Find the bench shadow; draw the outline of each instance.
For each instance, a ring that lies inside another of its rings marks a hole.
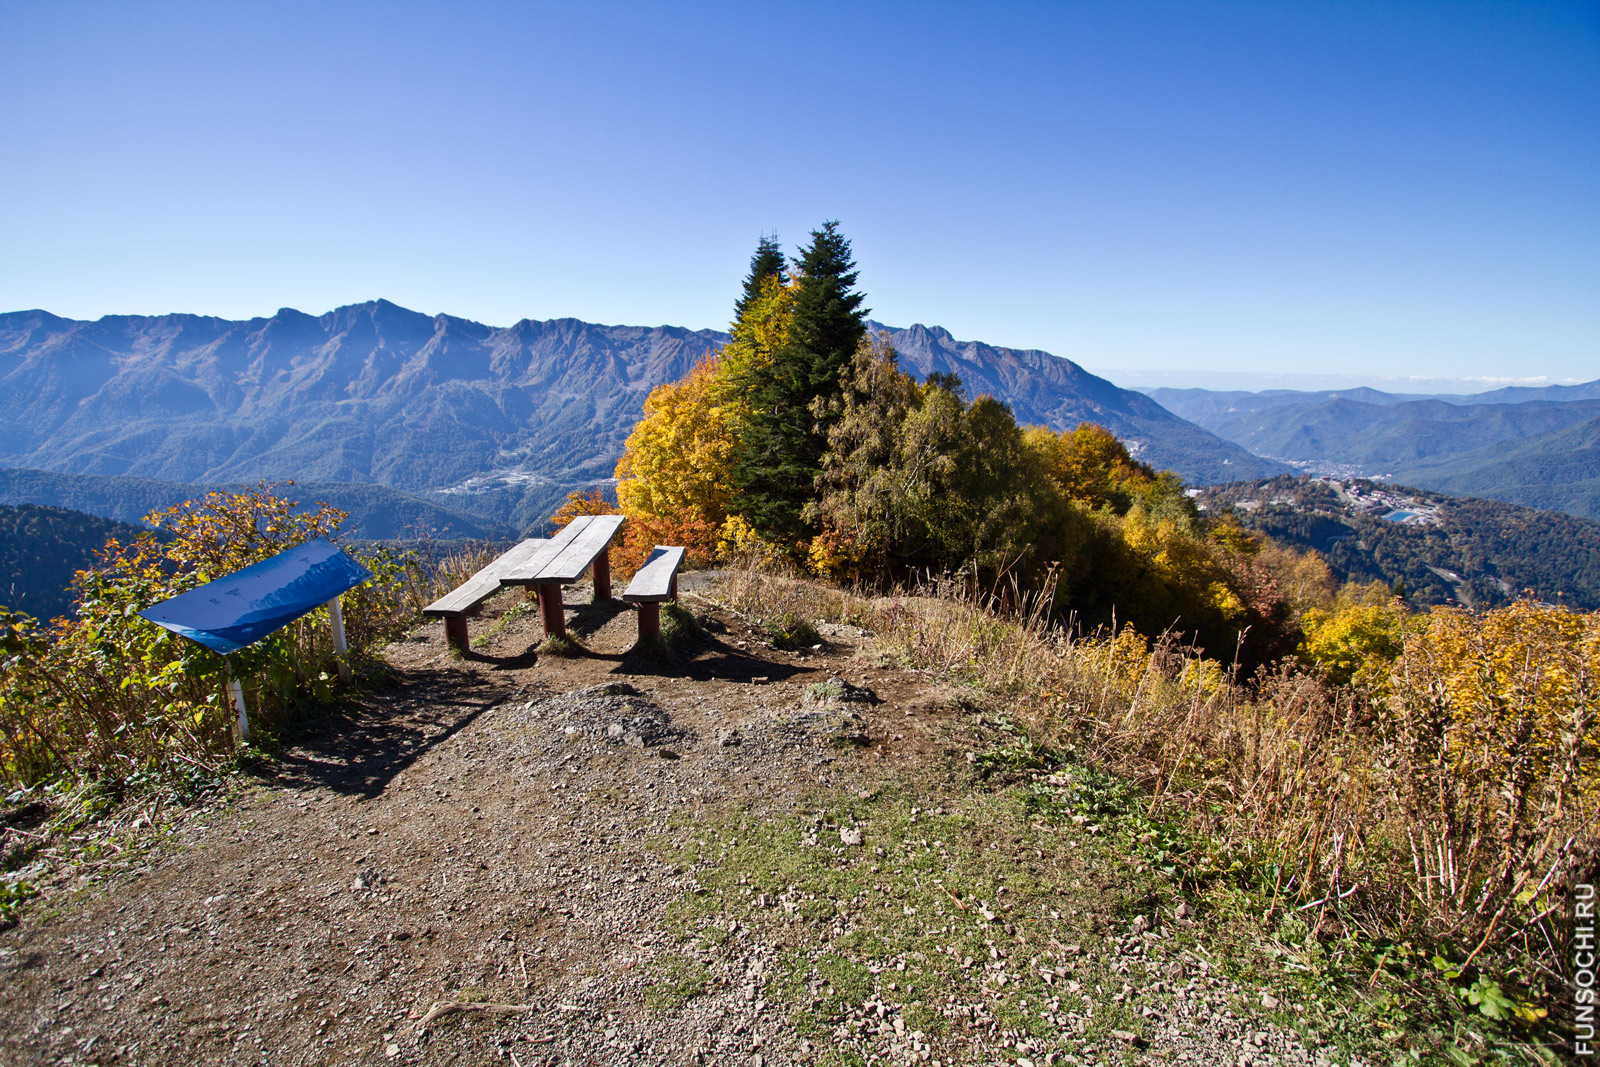
[[[702,632],[682,642],[680,646],[664,654],[658,649],[636,647],[616,658],[620,660],[613,673],[682,678],[697,681],[720,680],[743,684],[783,681],[798,675],[818,672],[818,668],[807,665],[802,661],[794,664],[768,661],[727,643],[711,634]]]
[[[461,669],[435,668],[427,670],[391,670],[388,680],[328,708],[324,716],[298,723],[286,734],[286,747],[272,759],[255,765],[248,772],[260,780],[283,788],[320,789],[370,799],[380,795],[394,778],[431,749],[455,735],[487,711],[508,700],[514,692]]]
[[[613,599],[594,603],[567,605],[569,616],[566,621],[566,627],[580,639],[591,637],[621,615],[633,613],[633,608],[625,602]]]
[[[522,652],[508,656],[497,656],[471,650],[462,653],[462,659],[485,664],[494,670],[508,670],[532,668],[538,663],[537,645],[530,645]]]

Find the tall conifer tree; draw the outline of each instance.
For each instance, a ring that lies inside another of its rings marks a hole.
[[[781,543],[796,544],[814,532],[802,517],[804,506],[815,497],[830,415],[826,401],[838,395],[842,373],[865,334],[864,295],[854,289],[858,276],[848,240],[839,234],[835,220],[810,233],[812,240],[795,265],[798,281],[786,343],[776,350],[770,363],[753,369],[745,391],[750,413],[742,431],[731,474],[738,493],[738,509],[758,534]]]
[[[745,279],[741,297],[736,301],[734,320],[736,324],[743,319],[750,307],[760,296],[763,283],[766,279],[780,277],[785,267],[785,260],[778,238],[776,234],[761,237],[756,252],[752,255],[750,273]]]

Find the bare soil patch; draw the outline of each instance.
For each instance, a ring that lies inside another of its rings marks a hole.
[[[631,655],[635,616],[618,604],[572,606],[568,624],[588,653],[572,659],[536,655],[540,620],[508,592],[472,623],[480,642],[468,658],[451,658],[435,623],[389,649],[392,679],[297,732],[292,746],[262,767],[233,802],[185,813],[136,870],[84,886],[64,874],[0,941],[0,1058],[6,1062],[339,1064],[365,1062],[678,1062],[761,1051],[773,1063],[797,1054],[777,1012],[755,1010],[733,988],[707,993],[676,1012],[646,1006],[653,961],[674,944],[661,922],[664,907],[694,887],[692,874],[671,867],[657,841],[710,806],[746,801],[779,812],[817,784],[843,786],[933,753],[956,706],[929,677],[879,668],[857,656],[861,633],[830,626],[823,649],[797,654],[775,651],[737,617],[698,601],[708,628],[674,664]],[[875,692],[881,703],[849,703],[864,744],[840,743],[837,716],[807,699],[807,687],[836,676]]]
[[[256,767],[233,797],[167,816],[116,866],[61,866],[15,927],[0,933],[0,1061],[9,1064],[422,1064],[821,1063],[1325,1062],[1284,1029],[1250,1019],[1246,992],[1162,939],[1149,907],[1130,926],[1125,885],[1076,841],[1041,837],[1023,858],[1057,881],[1058,910],[1082,945],[1032,938],[1001,888],[971,901],[942,887],[913,906],[893,878],[950,875],[923,826],[956,817],[939,805],[970,785],[972,751],[996,740],[995,723],[946,681],[876,662],[860,629],[823,623],[819,648],[782,652],[744,619],[694,594],[698,576],[687,576],[685,599],[704,626],[668,661],[634,653],[635,616],[620,604],[587,605],[588,589],[572,589],[567,621],[583,652],[574,658],[539,655],[540,620],[515,591],[500,595],[472,625],[473,653],[453,658],[434,623],[388,649],[389,675],[296,732],[288,748]],[[953,982],[987,974],[988,989],[1040,988],[1033,1021],[1058,1037],[1026,1041],[986,992],[962,1002],[925,969],[928,1010],[908,1016],[900,1003],[928,938],[978,922],[970,948],[945,961]],[[895,934],[885,906],[923,938],[840,972],[832,948],[873,929]],[[993,831],[1000,880],[1021,833]],[[786,857],[805,854],[804,873],[780,874]],[[684,859],[710,847],[720,860]]]

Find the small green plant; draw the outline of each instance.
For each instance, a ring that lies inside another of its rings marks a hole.
[[[656,976],[646,990],[645,1001],[648,1007],[658,1011],[675,1011],[694,998],[706,992],[711,982],[710,970],[703,962],[683,955],[670,955],[657,960],[654,966]]]
[[[662,604],[660,616],[661,636],[668,649],[676,652],[701,632],[701,628],[695,616],[678,602],[673,601]]]
[[[586,654],[587,649],[568,633],[555,633],[546,637],[536,649],[537,654],[561,658],[578,658]]]
[[[794,651],[808,649],[821,642],[821,637],[812,622],[798,614],[789,610],[760,620],[760,627],[776,648]]]
[[[24,901],[36,895],[38,891],[26,881],[3,879],[0,883],[0,926],[6,926],[15,921]]]
[[[1548,1011],[1530,1002],[1518,999],[1505,993],[1499,983],[1479,972],[1470,983],[1465,982],[1466,968],[1446,961],[1442,956],[1435,955],[1432,961],[1434,967],[1453,987],[1461,1000],[1485,1017],[1500,1022],[1515,1020],[1532,1025],[1548,1017]]]

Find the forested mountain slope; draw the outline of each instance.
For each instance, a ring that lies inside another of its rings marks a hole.
[[[1241,524],[1284,542],[1323,553],[1340,580],[1381,580],[1402,588],[1417,606],[1455,602],[1478,608],[1505,605],[1527,591],[1544,600],[1587,611],[1600,610],[1600,522],[1488,500],[1454,497],[1360,480],[1282,476],[1268,480],[1213,487],[1201,492],[1197,502],[1213,516],[1231,511]]]
[[[350,513],[344,529],[356,538],[379,540],[427,536],[442,539],[468,538],[497,540],[510,538],[516,531],[511,525],[458,511],[417,495],[377,485],[307,482],[281,487],[281,495],[300,502],[303,508],[314,508],[317,502],[327,502]],[[138,477],[77,475],[26,469],[0,468],[0,505],[39,504],[71,509],[126,523],[138,523],[150,512],[204,496],[212,490],[233,488],[227,484],[190,484]]]
[[[0,606],[46,620],[70,612],[73,603],[68,591],[74,572],[91,567],[109,537],[128,541],[140,534],[141,528],[64,508],[33,506],[9,507],[0,504]]]

